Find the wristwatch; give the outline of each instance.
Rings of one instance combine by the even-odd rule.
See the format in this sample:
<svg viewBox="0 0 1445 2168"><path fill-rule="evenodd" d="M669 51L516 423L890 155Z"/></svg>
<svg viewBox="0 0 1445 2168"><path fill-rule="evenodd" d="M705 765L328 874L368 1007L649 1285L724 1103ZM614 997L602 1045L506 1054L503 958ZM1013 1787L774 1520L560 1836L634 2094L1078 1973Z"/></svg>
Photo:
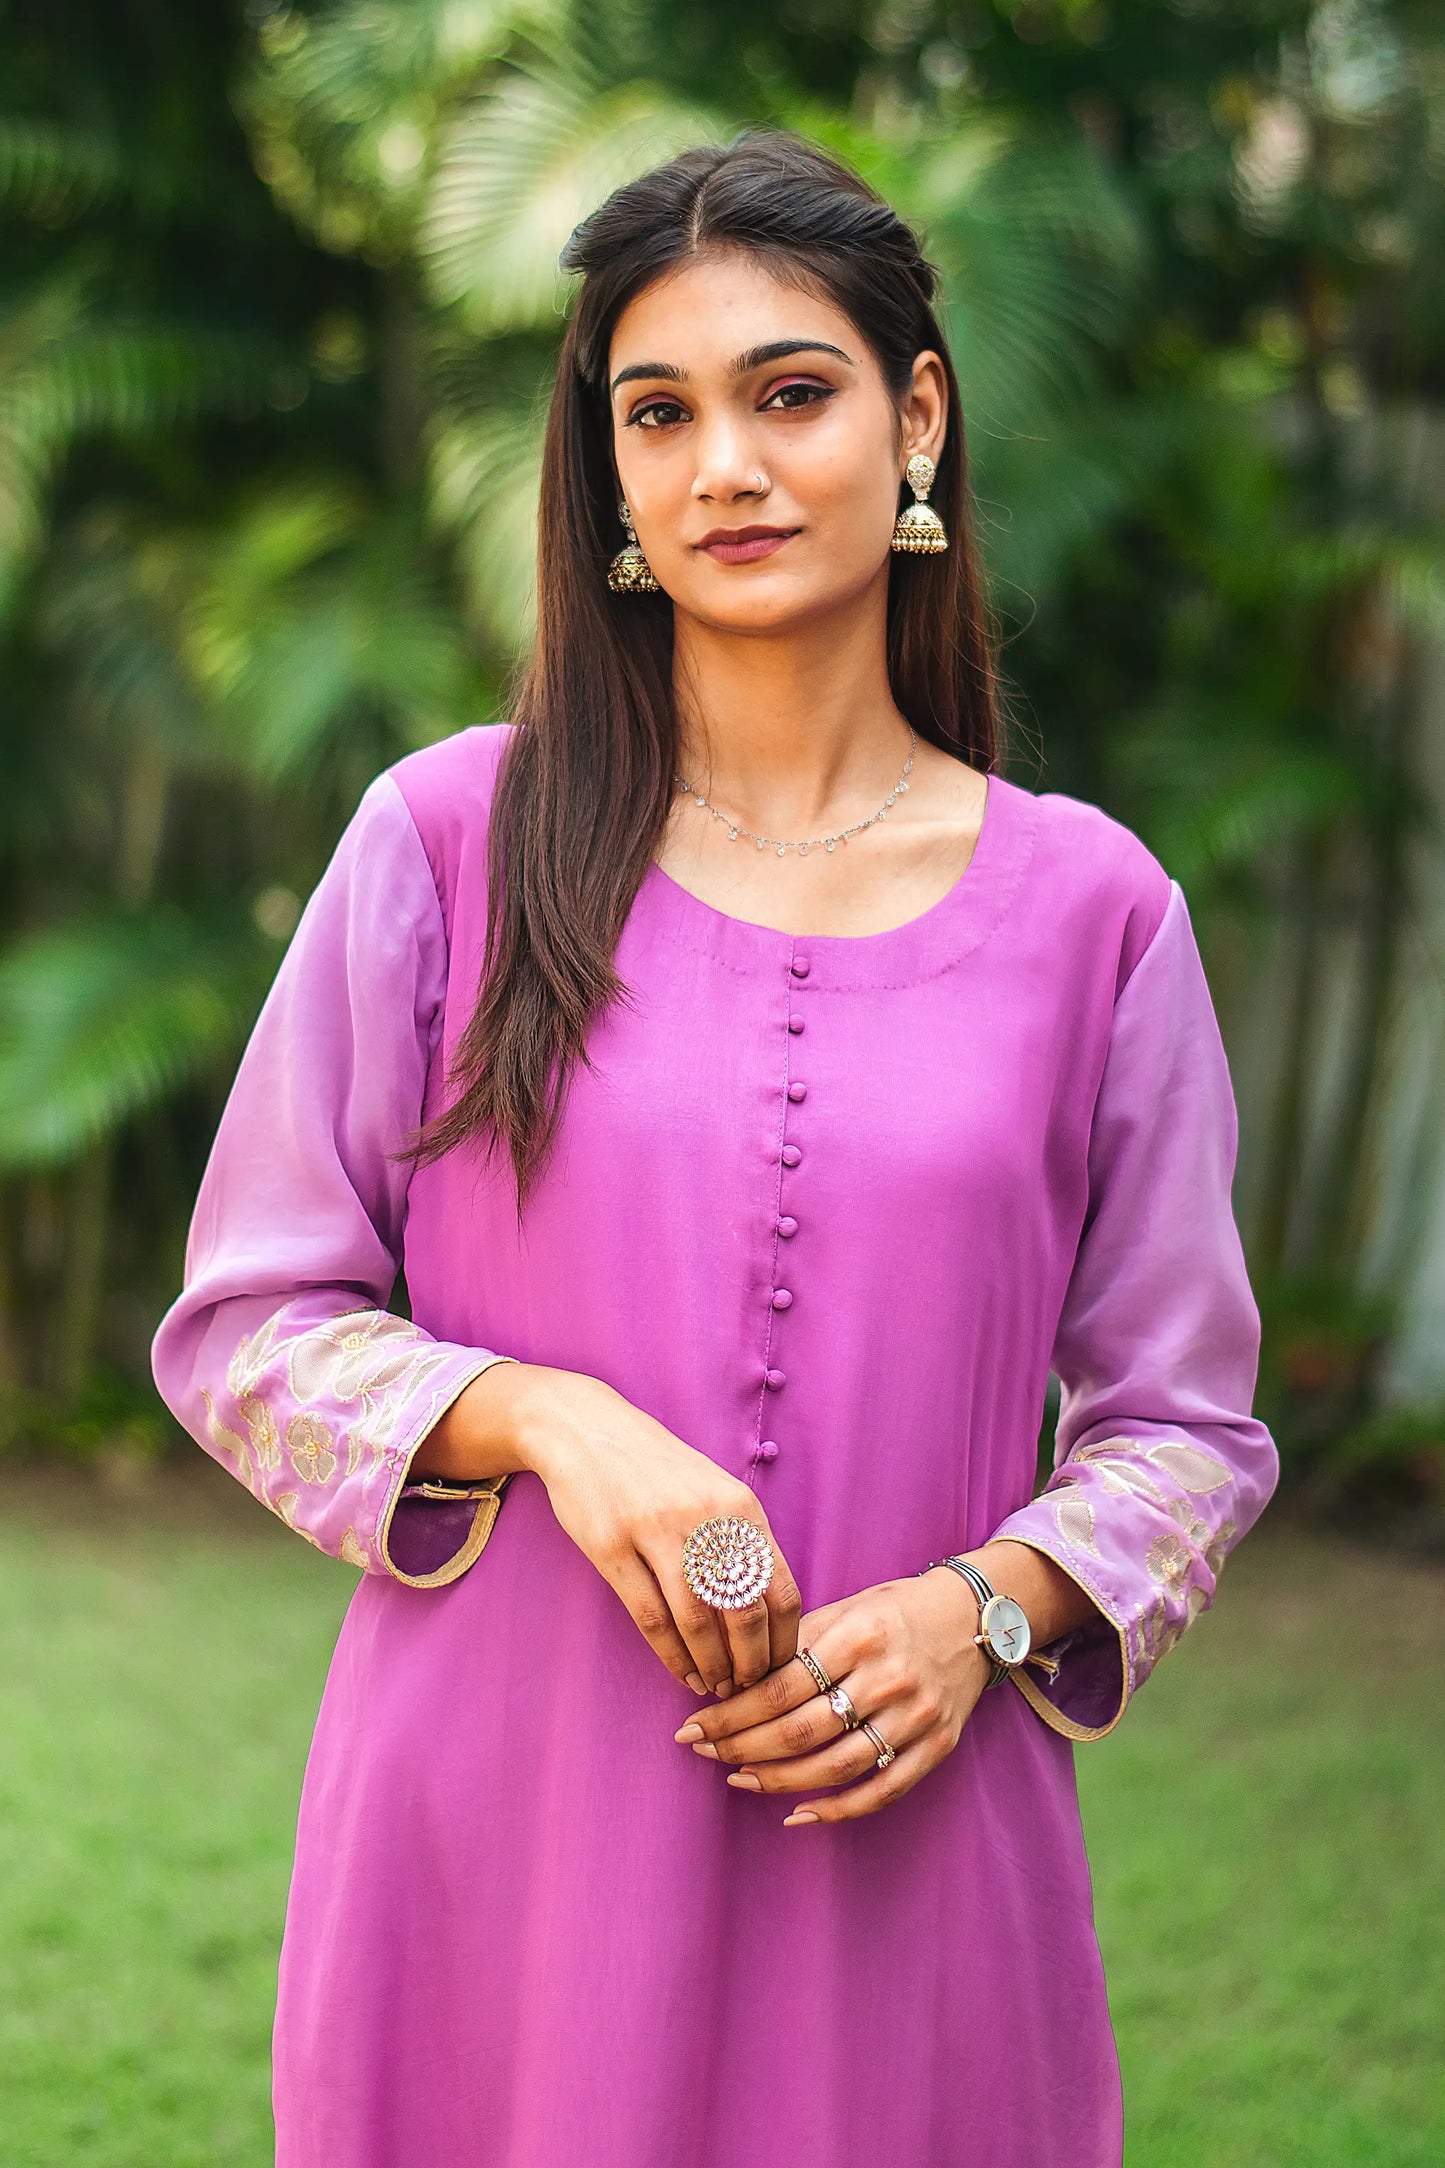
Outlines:
<svg viewBox="0 0 1445 2168"><path fill-rule="evenodd" d="M981 1570L969 1560L955 1555L931 1561L920 1573L942 1564L953 1568L968 1583L980 1606L980 1630L973 1638L991 1660L992 1670L986 1686L993 1687L1027 1659L1031 1644L1031 1627L1026 1613L1016 1599L997 1593Z"/></svg>

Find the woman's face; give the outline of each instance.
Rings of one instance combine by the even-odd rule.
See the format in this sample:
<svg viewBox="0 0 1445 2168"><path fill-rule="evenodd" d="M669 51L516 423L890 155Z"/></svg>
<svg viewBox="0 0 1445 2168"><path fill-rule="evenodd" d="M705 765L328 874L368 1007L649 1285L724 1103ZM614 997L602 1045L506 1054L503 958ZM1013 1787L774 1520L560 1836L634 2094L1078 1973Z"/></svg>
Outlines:
<svg viewBox="0 0 1445 2168"><path fill-rule="evenodd" d="M641 549L676 608L720 629L779 632L850 608L873 587L886 594L891 537L906 460L917 450L939 459L946 420L946 381L936 352L921 353L900 410L854 322L836 306L789 285L741 251L712 251L655 280L622 311L613 332L608 369L617 471Z"/></svg>

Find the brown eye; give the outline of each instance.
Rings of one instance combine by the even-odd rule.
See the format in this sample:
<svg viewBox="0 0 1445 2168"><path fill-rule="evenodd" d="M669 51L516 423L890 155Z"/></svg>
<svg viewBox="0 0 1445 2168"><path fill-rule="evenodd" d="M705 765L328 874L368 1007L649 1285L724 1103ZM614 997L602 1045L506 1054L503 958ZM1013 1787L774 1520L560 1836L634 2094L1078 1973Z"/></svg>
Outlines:
<svg viewBox="0 0 1445 2168"><path fill-rule="evenodd" d="M678 402L670 400L655 400L644 404L629 418L626 426L648 426L652 427L669 426L673 418L683 414L683 410Z"/></svg>
<svg viewBox="0 0 1445 2168"><path fill-rule="evenodd" d="M820 403L834 395L834 387L799 381L795 381L778 387L764 402L764 408L771 406L775 400L785 400L787 404L777 411L796 411L804 407Z"/></svg>

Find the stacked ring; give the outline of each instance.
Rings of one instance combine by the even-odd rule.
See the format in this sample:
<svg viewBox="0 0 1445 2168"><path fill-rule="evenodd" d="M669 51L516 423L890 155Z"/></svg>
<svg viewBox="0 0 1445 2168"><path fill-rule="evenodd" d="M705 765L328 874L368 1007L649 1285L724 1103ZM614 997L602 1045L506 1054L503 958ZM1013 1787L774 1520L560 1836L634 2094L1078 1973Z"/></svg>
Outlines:
<svg viewBox="0 0 1445 2168"><path fill-rule="evenodd" d="M862 1720L846 1691L841 1685L834 1685L826 1696L835 1714L839 1717L847 1730L860 1727Z"/></svg>
<svg viewBox="0 0 1445 2168"><path fill-rule="evenodd" d="M880 1769L886 1768L896 1756L896 1749L883 1739L881 1735L869 1721L863 1719L861 1727L879 1749L876 1759L876 1766Z"/></svg>
<svg viewBox="0 0 1445 2168"><path fill-rule="evenodd" d="M809 1647L800 1647L796 1652L797 1659L802 1662L812 1675L821 1693L827 1694L834 1683Z"/></svg>

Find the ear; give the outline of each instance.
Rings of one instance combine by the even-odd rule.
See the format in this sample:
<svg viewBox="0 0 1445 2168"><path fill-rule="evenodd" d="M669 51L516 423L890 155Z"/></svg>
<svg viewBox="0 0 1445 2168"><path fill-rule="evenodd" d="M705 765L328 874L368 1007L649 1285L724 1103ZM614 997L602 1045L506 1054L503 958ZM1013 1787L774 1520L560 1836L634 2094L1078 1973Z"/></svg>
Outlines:
<svg viewBox="0 0 1445 2168"><path fill-rule="evenodd" d="M948 388L942 360L935 350L921 351L913 364L913 381L902 401L903 436L900 457L900 472L914 452L923 452L937 464L945 441L948 417Z"/></svg>

